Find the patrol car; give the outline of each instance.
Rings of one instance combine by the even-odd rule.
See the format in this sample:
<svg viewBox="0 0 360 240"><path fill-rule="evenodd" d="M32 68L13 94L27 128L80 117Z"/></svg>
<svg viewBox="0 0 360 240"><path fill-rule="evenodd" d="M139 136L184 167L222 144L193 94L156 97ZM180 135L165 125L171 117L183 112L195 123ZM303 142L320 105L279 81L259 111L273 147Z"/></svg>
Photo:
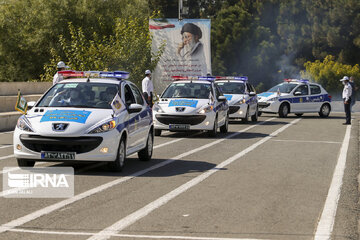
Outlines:
<svg viewBox="0 0 360 240"><path fill-rule="evenodd" d="M256 122L258 118L258 102L256 92L253 86L248 83L248 78L245 76L228 76L224 77L216 77L215 83L220 89L228 101L229 107L229 119L241 119L246 124L249 120L250 117L252 121Z"/></svg>
<svg viewBox="0 0 360 240"><path fill-rule="evenodd" d="M162 130L179 131L202 130L207 131L210 136L215 136L219 127L221 132L226 133L228 129L229 116L228 111L228 104L226 98L214 83L215 78L213 77L190 76L186 77L180 76L174 76L173 78L174 82L169 85L160 97L159 101L154 104L153 113L155 132L155 136L160 136Z"/></svg>
<svg viewBox="0 0 360 240"><path fill-rule="evenodd" d="M301 116L305 113L319 113L320 117L328 117L331 110L331 97L321 85L315 83L311 83L305 79L285 79L284 82L273 87L266 92L258 94L259 108L259 112L272 113L278 113L280 117L286 117L290 113L295 113L296 116Z"/></svg>
<svg viewBox="0 0 360 240"><path fill-rule="evenodd" d="M137 152L140 159L146 161L151 159L153 150L153 129L152 112L139 90L132 82L128 81L129 73L120 71L114 72L94 72L60 71L64 79L52 87L36 102L29 102L30 110L19 118L14 133L14 154L20 167L33 167L36 161L107 161L113 170L120 171L123 167L127 156Z"/></svg>

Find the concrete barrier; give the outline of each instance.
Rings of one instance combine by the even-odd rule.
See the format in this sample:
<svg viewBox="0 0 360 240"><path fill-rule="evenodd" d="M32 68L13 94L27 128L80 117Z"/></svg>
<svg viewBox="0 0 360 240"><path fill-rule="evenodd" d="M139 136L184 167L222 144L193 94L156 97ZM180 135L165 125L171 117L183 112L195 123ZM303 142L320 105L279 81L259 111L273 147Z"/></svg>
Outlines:
<svg viewBox="0 0 360 240"><path fill-rule="evenodd" d="M18 91L19 88L20 90L22 95L42 94L46 91L52 86L52 82L0 82L0 96L13 96L17 95Z"/></svg>
<svg viewBox="0 0 360 240"><path fill-rule="evenodd" d="M15 111L15 105L17 100L17 96L0 96L0 112L8 112ZM40 94L36 94L38 95L23 95L25 98L27 102L32 101L37 101L42 95Z"/></svg>

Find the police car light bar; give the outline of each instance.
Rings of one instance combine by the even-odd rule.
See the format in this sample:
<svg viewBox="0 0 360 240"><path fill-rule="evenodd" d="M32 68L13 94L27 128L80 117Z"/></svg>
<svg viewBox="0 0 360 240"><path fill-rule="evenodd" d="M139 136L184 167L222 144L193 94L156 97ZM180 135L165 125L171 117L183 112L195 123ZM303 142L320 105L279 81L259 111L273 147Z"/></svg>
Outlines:
<svg viewBox="0 0 360 240"><path fill-rule="evenodd" d="M247 81L248 79L248 77L246 76L173 76L171 77L175 80L206 80L210 81L219 80L236 80Z"/></svg>
<svg viewBox="0 0 360 240"><path fill-rule="evenodd" d="M295 79L287 78L289 79L284 79L285 82L295 82L293 81L298 82L307 83L310 81L307 79Z"/></svg>
<svg viewBox="0 0 360 240"><path fill-rule="evenodd" d="M124 71L105 72L103 71L77 71L67 70L65 71L60 71L57 73L61 75L64 77L92 77L109 78L124 79L128 79L129 77L129 73Z"/></svg>
<svg viewBox="0 0 360 240"><path fill-rule="evenodd" d="M248 77L246 76L216 76L216 80L236 80L247 81L248 79Z"/></svg>

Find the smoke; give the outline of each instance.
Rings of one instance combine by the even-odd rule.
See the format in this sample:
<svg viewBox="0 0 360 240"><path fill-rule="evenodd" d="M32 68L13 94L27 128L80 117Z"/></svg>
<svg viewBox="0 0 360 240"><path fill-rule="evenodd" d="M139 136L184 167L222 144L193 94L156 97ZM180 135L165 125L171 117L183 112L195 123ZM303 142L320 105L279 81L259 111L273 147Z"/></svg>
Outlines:
<svg viewBox="0 0 360 240"><path fill-rule="evenodd" d="M278 70L276 74L273 77L274 84L286 78L291 78L300 79L301 77L300 73L300 69L299 67L292 64L293 63L295 58L295 54L287 55L285 55L285 54L281 56L279 61L276 62L276 66Z"/></svg>

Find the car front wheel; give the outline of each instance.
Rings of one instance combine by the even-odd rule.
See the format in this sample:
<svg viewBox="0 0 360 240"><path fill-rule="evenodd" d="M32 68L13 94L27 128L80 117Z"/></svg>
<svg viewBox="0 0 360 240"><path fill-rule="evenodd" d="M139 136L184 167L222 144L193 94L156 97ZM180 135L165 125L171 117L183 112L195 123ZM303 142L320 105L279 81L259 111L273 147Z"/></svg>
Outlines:
<svg viewBox="0 0 360 240"><path fill-rule="evenodd" d="M153 134L151 130L148 135L146 147L142 150L138 152L138 156L141 161L149 161L151 159L153 151Z"/></svg>
<svg viewBox="0 0 360 240"><path fill-rule="evenodd" d="M126 155L125 142L124 138L123 137L120 141L119 145L116 159L114 162L110 162L109 165L109 166L111 169L111 170L119 172L122 171L123 168L125 164Z"/></svg>
<svg viewBox="0 0 360 240"><path fill-rule="evenodd" d="M160 136L162 131L161 129L155 129L154 132L155 136Z"/></svg>
<svg viewBox="0 0 360 240"><path fill-rule="evenodd" d="M251 116L251 118L253 122L257 122L258 120L259 113L258 112L258 108L256 108L256 110L255 114Z"/></svg>
<svg viewBox="0 0 360 240"><path fill-rule="evenodd" d="M218 117L216 116L214 123L213 129L208 131L208 135L211 137L215 137L217 133L218 123Z"/></svg>
<svg viewBox="0 0 360 240"><path fill-rule="evenodd" d="M228 131L229 116L228 114L227 114L224 125L220 127L220 132L223 133L227 133Z"/></svg>
<svg viewBox="0 0 360 240"><path fill-rule="evenodd" d="M286 118L289 112L289 105L287 103L283 103L283 105L282 103L279 109L279 116L283 118Z"/></svg>

